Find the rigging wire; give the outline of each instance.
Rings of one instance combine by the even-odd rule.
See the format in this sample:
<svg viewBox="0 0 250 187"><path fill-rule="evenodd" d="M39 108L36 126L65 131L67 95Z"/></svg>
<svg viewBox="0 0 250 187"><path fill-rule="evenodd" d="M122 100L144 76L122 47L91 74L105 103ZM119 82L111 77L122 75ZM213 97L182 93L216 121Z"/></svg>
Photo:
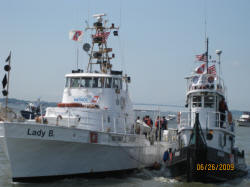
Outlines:
<svg viewBox="0 0 250 187"><path fill-rule="evenodd" d="M124 50L124 43L122 46L122 43L121 38L119 33L118 37L119 47L120 52L121 56L120 54L121 58L120 56L121 62L121 68L124 72L124 74L128 73L126 71L125 63ZM122 0L120 0L119 5L120 5L119 12L119 28L121 28L122 24Z"/></svg>
<svg viewBox="0 0 250 187"><path fill-rule="evenodd" d="M206 46L207 32L207 4L206 0L204 0L204 28L205 42L205 48L206 50Z"/></svg>
<svg viewBox="0 0 250 187"><path fill-rule="evenodd" d="M89 24L89 19L90 15L89 17L90 13L90 0L88 0L88 12L87 19L88 17L88 22Z"/></svg>

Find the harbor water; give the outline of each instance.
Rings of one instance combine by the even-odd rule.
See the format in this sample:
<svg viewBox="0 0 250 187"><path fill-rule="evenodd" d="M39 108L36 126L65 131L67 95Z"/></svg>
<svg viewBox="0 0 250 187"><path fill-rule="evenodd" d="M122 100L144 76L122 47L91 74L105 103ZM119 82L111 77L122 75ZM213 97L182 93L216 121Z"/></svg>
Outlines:
<svg viewBox="0 0 250 187"><path fill-rule="evenodd" d="M12 183L11 179L10 166L6 157L1 147L0 148L0 187L8 187L12 186L21 187L57 187L57 186L64 187L90 186L96 186L129 187L141 186L145 187L149 187L154 186L154 187L167 186L182 186L186 187L191 186L226 186L250 186L250 145L249 147L250 139L250 128L246 127L242 127L236 126L236 145L241 149L245 149L246 160L248 167L248 175L243 178L239 178L225 183L214 184L208 183L209 184L197 183L198 182L192 183L180 182L174 179L168 177L168 172L163 168L160 170L153 170L143 169L127 174L121 176L101 178L78 178L64 179L46 183L24 184L26 183ZM173 122L169 124L169 127L177 127L174 119Z"/></svg>

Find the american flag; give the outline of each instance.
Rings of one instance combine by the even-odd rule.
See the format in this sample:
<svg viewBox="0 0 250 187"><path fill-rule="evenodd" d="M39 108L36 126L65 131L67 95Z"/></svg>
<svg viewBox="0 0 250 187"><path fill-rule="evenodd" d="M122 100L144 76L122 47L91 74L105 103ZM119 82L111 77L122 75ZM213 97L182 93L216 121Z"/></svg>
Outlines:
<svg viewBox="0 0 250 187"><path fill-rule="evenodd" d="M103 42L107 42L106 41L108 38L110 34L110 32L101 32L99 33L98 33L94 35L93 34L93 38L98 37L102 37L103 39L102 43Z"/></svg>
<svg viewBox="0 0 250 187"><path fill-rule="evenodd" d="M206 62L207 61L207 57L205 53L204 54L198 55L196 55L196 59L199 61L203 61Z"/></svg>
<svg viewBox="0 0 250 187"><path fill-rule="evenodd" d="M213 65L209 67L208 68L208 72L209 74L213 74L216 75L216 67L217 66Z"/></svg>

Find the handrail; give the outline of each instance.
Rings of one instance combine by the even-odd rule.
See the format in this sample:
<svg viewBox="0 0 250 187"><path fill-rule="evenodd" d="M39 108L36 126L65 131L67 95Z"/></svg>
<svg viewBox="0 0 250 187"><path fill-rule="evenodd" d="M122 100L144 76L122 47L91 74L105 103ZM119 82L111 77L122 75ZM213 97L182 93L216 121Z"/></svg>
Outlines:
<svg viewBox="0 0 250 187"><path fill-rule="evenodd" d="M227 116L229 114L224 114L220 112L216 112L212 111L210 112L206 112L205 114L206 120L206 124L203 125L201 124L203 128L215 128L213 127L221 128L225 129L225 128L231 131L234 131L233 126L229 124ZM191 118L195 115L191 115L196 113L197 112L184 111L179 113L179 127L191 127L194 123L195 117ZM222 115L225 115L225 120L221 120ZM225 124L226 124L226 127L222 126ZM211 124L215 124L216 125L211 125Z"/></svg>
<svg viewBox="0 0 250 187"><path fill-rule="evenodd" d="M223 79L218 76L219 75L207 74L197 75L199 74L186 78L187 80L187 91L204 90L211 90L222 91L222 92L226 91L226 88L225 88ZM211 79L209 80L210 77L213 77L211 81ZM197 79L194 78L197 77Z"/></svg>

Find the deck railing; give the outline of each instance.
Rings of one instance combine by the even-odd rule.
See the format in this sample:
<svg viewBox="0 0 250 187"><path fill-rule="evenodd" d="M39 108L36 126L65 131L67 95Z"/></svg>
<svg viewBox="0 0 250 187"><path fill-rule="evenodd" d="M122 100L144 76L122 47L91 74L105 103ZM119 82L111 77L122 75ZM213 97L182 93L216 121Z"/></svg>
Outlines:
<svg viewBox="0 0 250 187"><path fill-rule="evenodd" d="M216 75L210 74L203 74L199 75L195 75L186 78L187 80L187 91L202 90L215 90L220 92L224 92L225 90L224 82L223 79Z"/></svg>
<svg viewBox="0 0 250 187"><path fill-rule="evenodd" d="M220 128L227 129L230 131L234 131L234 126L233 122L229 122L228 117L228 113L222 114L224 113L218 112L206 112L204 117L205 117L205 124L201 124L201 126L203 128ZM180 128L185 127L191 127L194 125L195 119L195 113L197 112L188 112L184 111L186 112L179 112L178 117L178 123ZM220 119L224 116L223 115L225 116L224 120ZM201 119L200 118L200 123L201 123ZM204 120L203 121L204 123Z"/></svg>

